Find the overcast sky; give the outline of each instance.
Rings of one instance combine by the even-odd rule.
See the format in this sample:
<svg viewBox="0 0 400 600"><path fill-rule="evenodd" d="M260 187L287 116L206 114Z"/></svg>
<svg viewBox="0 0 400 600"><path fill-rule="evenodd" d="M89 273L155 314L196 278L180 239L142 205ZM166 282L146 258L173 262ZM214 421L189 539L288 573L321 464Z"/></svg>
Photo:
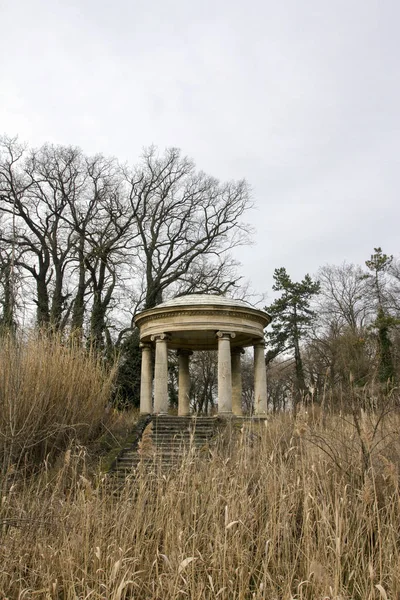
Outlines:
<svg viewBox="0 0 400 600"><path fill-rule="evenodd" d="M250 182L257 207L248 218L258 229L253 247L240 251L243 272L257 291L270 293L274 268L285 266L295 280L327 263L339 264L345 260L362 264L378 245L387 253L399 255L400 204L398 196L400 169L400 34L400 3L395 0L212 0L113 0L0 0L0 132L18 136L34 147L45 142L79 145L87 153L99 152L134 162L146 145L178 146L203 170L223 180L245 178Z"/></svg>

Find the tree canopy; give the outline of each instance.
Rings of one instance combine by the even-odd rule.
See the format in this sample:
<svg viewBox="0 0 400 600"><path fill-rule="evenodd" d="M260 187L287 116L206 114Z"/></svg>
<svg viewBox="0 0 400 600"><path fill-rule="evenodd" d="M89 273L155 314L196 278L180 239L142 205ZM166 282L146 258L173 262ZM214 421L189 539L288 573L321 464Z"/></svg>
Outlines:
<svg viewBox="0 0 400 600"><path fill-rule="evenodd" d="M38 149L29 149L16 139L4 137L0 140L0 267L4 322L17 322L25 314L38 324L49 326L56 330L70 329L92 340L101 348L115 339L119 342L132 330L133 316L138 309L153 307L169 295L191 292L229 292L239 285L240 277L229 251L236 246L250 242L251 231L242 220L251 205L249 188L245 180L224 183L196 169L194 163L173 147L161 153L154 147L147 149L137 163L130 166L100 155L87 156L77 147L45 145Z"/></svg>
<svg viewBox="0 0 400 600"><path fill-rule="evenodd" d="M272 317L271 329L266 333L266 338L269 349L267 353L267 362L288 351L294 351L296 374L296 385L298 394L303 393L306 387L301 352L301 342L306 336L312 327L316 312L310 307L313 297L320 292L320 285L318 281L314 282L308 273L301 282L293 282L286 269L282 267L275 270L273 290L282 294L271 305L264 308Z"/></svg>

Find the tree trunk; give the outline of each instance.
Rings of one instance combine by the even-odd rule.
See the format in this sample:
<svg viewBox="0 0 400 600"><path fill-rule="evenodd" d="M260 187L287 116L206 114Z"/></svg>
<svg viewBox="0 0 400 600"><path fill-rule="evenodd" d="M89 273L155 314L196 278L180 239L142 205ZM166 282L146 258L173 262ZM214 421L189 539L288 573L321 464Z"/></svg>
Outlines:
<svg viewBox="0 0 400 600"><path fill-rule="evenodd" d="M46 271L42 270L36 275L37 301L37 323L39 326L48 325L50 321L49 298L48 289L46 278Z"/></svg>
<svg viewBox="0 0 400 600"><path fill-rule="evenodd" d="M101 291L97 290L94 294L93 302L90 325L91 327L91 341L98 349L102 349L104 346L104 341L103 336L105 329L105 321L106 307L105 307L101 297Z"/></svg>
<svg viewBox="0 0 400 600"><path fill-rule="evenodd" d="M4 276L3 285L4 294L3 303L3 314L1 320L1 324L4 329L8 331L12 331L15 327L14 312L14 294L12 278L12 272L11 261L8 261L3 271L3 278Z"/></svg>
<svg viewBox="0 0 400 600"><path fill-rule="evenodd" d="M55 285L52 296L52 300L50 317L51 325L57 330L59 329L62 317L63 309L64 297L62 291L63 279L63 275L62 270L59 264L55 264Z"/></svg>
<svg viewBox="0 0 400 600"><path fill-rule="evenodd" d="M84 238L83 234L80 238L79 247L79 277L77 290L73 305L72 319L71 322L71 328L73 332L79 332L79 335L82 335L84 320L84 314L85 310L84 303L84 298L86 287L86 271L84 261Z"/></svg>
<svg viewBox="0 0 400 600"><path fill-rule="evenodd" d="M302 401L305 388L306 388L305 383L304 373L299 343L299 335L296 322L297 315L296 312L296 307L294 310L294 353L295 361L296 383L296 402Z"/></svg>
<svg viewBox="0 0 400 600"><path fill-rule="evenodd" d="M145 306L144 308L147 309L153 308L162 302L162 291L158 285L153 282L148 286L146 295Z"/></svg>
<svg viewBox="0 0 400 600"><path fill-rule="evenodd" d="M104 335L106 327L106 316L108 307L112 297L112 293L115 286L116 280L115 273L112 273L112 282L108 287L107 291L103 298L103 295L106 283L106 257L100 261L98 281L94 281L94 293L91 320L91 341L100 349L104 349Z"/></svg>

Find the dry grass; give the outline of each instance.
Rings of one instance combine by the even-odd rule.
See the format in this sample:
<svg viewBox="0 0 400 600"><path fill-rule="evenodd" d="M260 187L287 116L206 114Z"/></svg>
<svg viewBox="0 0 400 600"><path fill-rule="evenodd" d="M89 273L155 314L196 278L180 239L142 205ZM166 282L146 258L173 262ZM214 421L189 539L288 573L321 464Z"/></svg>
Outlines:
<svg viewBox="0 0 400 600"><path fill-rule="evenodd" d="M107 370L95 354L71 342L64 344L60 338L37 333L32 335L28 340L20 341L7 337L0 338L0 465L3 471L10 470L19 471L23 465L30 467L43 461L46 457L52 459L74 439L84 444L91 440L98 432L105 415L105 408L109 398L114 375L113 371Z"/></svg>
<svg viewBox="0 0 400 600"><path fill-rule="evenodd" d="M271 419L266 426L254 426L233 434L207 461L198 462L189 457L175 472L151 476L143 472L127 480L125 486L115 494L107 476L90 478L85 470L85 450L77 445L69 449L57 474L52 476L45 471L33 479L18 481L2 498L0 518L3 525L0 549L0 564L5 565L0 577L0 598L20 598L116 600L235 599L315 599L368 600L381 598L400 599L400 506L398 469L400 462L399 417L390 413L377 424L376 416L363 416L360 435L350 418L329 417L320 422L301 411L295 423L288 414ZM370 458L367 468L361 442L366 446Z"/></svg>

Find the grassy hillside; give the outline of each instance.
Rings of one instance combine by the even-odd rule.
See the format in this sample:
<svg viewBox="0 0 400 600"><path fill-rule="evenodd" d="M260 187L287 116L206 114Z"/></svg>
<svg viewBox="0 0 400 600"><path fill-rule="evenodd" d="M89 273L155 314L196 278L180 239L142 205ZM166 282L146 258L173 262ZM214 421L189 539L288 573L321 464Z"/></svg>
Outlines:
<svg viewBox="0 0 400 600"><path fill-rule="evenodd" d="M108 476L87 474L84 446L75 444L67 449L57 470L44 469L34 477L15 478L13 485L3 487L0 518L2 524L0 551L0 598L21 598L121 600L130 598L151 600L194 599L316 599L359 600L400 597L400 502L398 469L400 462L400 419L394 412L380 419L361 413L356 424L352 418L318 415L301 410L295 421L287 415L271 418L266 425L253 426L224 437L208 459L197 463L190 455L179 470L159 475L143 472L131 479L116 494Z"/></svg>

